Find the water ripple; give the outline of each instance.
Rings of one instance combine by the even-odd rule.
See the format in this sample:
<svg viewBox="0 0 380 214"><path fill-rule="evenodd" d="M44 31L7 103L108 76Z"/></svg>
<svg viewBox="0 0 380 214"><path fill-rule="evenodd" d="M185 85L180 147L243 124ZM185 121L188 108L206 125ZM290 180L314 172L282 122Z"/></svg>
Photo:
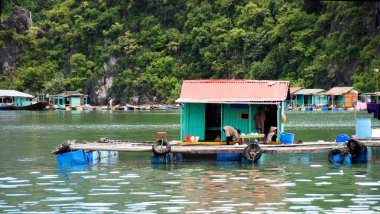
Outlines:
<svg viewBox="0 0 380 214"><path fill-rule="evenodd" d="M1 126L1 130L6 131L10 131L14 132L18 130L22 130L24 132L29 131L33 132L40 131L53 131L72 130L74 131L83 130L135 130L154 129L176 130L180 127L179 124L148 124L136 125L114 124L101 124L97 125L93 124L68 125L36 125L23 125L11 126L13 125L5 126Z"/></svg>

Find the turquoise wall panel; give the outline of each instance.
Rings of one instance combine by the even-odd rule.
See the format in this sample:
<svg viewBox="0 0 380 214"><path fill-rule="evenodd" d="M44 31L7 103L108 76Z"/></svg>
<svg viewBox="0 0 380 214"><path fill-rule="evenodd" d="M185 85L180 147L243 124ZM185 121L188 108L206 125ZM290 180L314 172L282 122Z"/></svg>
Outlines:
<svg viewBox="0 0 380 214"><path fill-rule="evenodd" d="M189 103L184 105L184 116L183 120L184 126L184 138L186 135L195 136L199 136L199 140L204 140L205 138L205 116L206 104L202 103Z"/></svg>
<svg viewBox="0 0 380 214"><path fill-rule="evenodd" d="M81 101L80 103L81 99L80 97L70 97L70 103L71 107L76 107L81 106Z"/></svg>
<svg viewBox="0 0 380 214"><path fill-rule="evenodd" d="M304 96L302 95L297 95L296 98L296 104L299 108L299 106L303 106L304 104Z"/></svg>
<svg viewBox="0 0 380 214"><path fill-rule="evenodd" d="M345 103L345 95L341 95L343 96L338 96L337 99L338 104L339 102L339 107L342 107Z"/></svg>
<svg viewBox="0 0 380 214"><path fill-rule="evenodd" d="M183 141L184 141L184 118L183 113L184 115L184 106L180 106L180 140Z"/></svg>
<svg viewBox="0 0 380 214"><path fill-rule="evenodd" d="M21 99L23 98L15 97L13 101L14 105L17 106L22 106L22 100Z"/></svg>
<svg viewBox="0 0 380 214"><path fill-rule="evenodd" d="M58 97L58 108L62 109L63 108L65 107L64 97Z"/></svg>
<svg viewBox="0 0 380 214"><path fill-rule="evenodd" d="M314 104L313 101L313 96L309 95L305 96L307 97L307 103L305 105L309 106Z"/></svg>
<svg viewBox="0 0 380 214"><path fill-rule="evenodd" d="M32 104L32 102L31 98L18 97L14 97L14 105L17 106L27 106Z"/></svg>
<svg viewBox="0 0 380 214"><path fill-rule="evenodd" d="M323 96L322 98L321 96L321 103L325 105L329 104L328 103L328 101L327 96Z"/></svg>
<svg viewBox="0 0 380 214"><path fill-rule="evenodd" d="M248 133L250 132L249 119L242 119L241 117L243 113L248 114L248 118L252 117L252 115L249 115L249 108L250 108L247 104L247 108L243 108L233 107L233 105L229 104L224 104L222 110L222 116L223 114L222 123L222 127L227 126L232 126L236 128L241 130L242 133ZM226 140L226 137L224 132L222 130L222 140Z"/></svg>

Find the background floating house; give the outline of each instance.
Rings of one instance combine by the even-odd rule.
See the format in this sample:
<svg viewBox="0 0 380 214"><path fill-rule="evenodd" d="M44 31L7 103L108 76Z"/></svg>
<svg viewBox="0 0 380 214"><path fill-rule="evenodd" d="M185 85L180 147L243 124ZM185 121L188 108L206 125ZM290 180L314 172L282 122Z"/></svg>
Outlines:
<svg viewBox="0 0 380 214"><path fill-rule="evenodd" d="M88 103L88 95L85 95L80 93L76 91L64 91L63 93L55 95L50 95L49 98L49 105L54 106L56 106L56 108L61 109L68 107L75 109L75 108L89 104Z"/></svg>
<svg viewBox="0 0 380 214"><path fill-rule="evenodd" d="M297 107L304 106L320 106L327 105L328 101L326 96L325 95L326 91L323 89L300 89L294 93L295 98Z"/></svg>
<svg viewBox="0 0 380 214"><path fill-rule="evenodd" d="M294 107L296 106L296 97L295 93L298 91L302 89L302 87L289 87L289 93L290 95L288 100L286 104L291 106Z"/></svg>
<svg viewBox="0 0 380 214"><path fill-rule="evenodd" d="M353 87L335 87L327 91L325 95L328 96L329 102L329 104L339 108L350 108L354 107L354 103L356 100L360 100L364 98L364 94L359 90Z"/></svg>
<svg viewBox="0 0 380 214"><path fill-rule="evenodd" d="M183 83L180 98L175 101L178 103L183 103L183 107L180 118L181 129L180 130L181 140L184 140L186 135L195 136L199 136L199 141L212 141L219 136L223 142L226 138L223 129L224 126L229 125L240 129L242 133L246 133L257 132L255 124L255 115L260 107L265 111L266 115L265 132L267 133L270 126L277 126L279 131L283 131L283 124L281 119L284 112L284 103L288 94L289 81L229 80L185 80Z"/></svg>
<svg viewBox="0 0 380 214"><path fill-rule="evenodd" d="M369 103L374 103L379 104L380 102L380 92L373 92L371 93L365 93L365 97L364 102Z"/></svg>
<svg viewBox="0 0 380 214"><path fill-rule="evenodd" d="M14 90L0 90L0 105L6 106L4 105L12 106L10 105L17 106L28 106L32 104L32 100L34 96L26 93L21 92Z"/></svg>

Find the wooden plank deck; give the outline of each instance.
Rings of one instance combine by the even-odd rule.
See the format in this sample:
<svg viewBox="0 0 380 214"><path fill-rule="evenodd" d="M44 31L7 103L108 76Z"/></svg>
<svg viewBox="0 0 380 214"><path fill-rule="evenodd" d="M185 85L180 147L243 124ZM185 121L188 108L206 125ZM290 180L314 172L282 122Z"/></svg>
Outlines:
<svg viewBox="0 0 380 214"><path fill-rule="evenodd" d="M317 153L326 152L330 151L330 149L343 146L342 144L337 144L334 142L306 142L302 144L259 144L263 152L263 153L267 153L298 154ZM71 145L70 148L73 150L77 150L84 149L82 150L109 151L132 152L152 152L152 143L115 142L107 143L91 143L87 142L85 143L76 143ZM242 153L244 149L247 145L195 145L189 146L171 145L171 152L174 153L201 154L230 153ZM364 141L360 141L364 143L369 147L380 147L380 141L363 140Z"/></svg>

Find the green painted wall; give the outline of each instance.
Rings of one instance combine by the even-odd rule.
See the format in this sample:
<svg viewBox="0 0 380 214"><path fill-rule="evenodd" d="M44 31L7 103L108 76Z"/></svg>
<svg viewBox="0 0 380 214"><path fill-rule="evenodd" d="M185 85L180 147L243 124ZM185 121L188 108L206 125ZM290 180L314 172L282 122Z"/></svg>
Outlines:
<svg viewBox="0 0 380 214"><path fill-rule="evenodd" d="M183 113L183 117L181 127L184 127L183 131L184 133L180 135L183 137L182 141L183 139L184 141L184 137L188 135L193 136L199 136L199 140L204 140L205 138L205 110L206 104L202 103L185 103L184 106Z"/></svg>
<svg viewBox="0 0 380 214"><path fill-rule="evenodd" d="M81 97L70 97L70 103L71 107L76 107L81 106L80 100L81 102Z"/></svg>
<svg viewBox="0 0 380 214"><path fill-rule="evenodd" d="M250 133L250 122L251 120L251 127L254 127L252 123L252 119L242 119L241 117L243 113L248 114L248 118L252 118L253 116L249 114L250 110L250 106L248 105L243 106L245 107L238 107L243 105L224 104L222 108L222 127L227 126L231 126L241 130L242 133ZM226 140L226 137L224 132L222 130L222 140Z"/></svg>
<svg viewBox="0 0 380 214"><path fill-rule="evenodd" d="M327 105L328 103L328 101L327 96L320 96L320 104L322 104Z"/></svg>
<svg viewBox="0 0 380 214"><path fill-rule="evenodd" d="M30 98L18 97L14 97L14 105L17 106L27 106L32 104L32 99Z"/></svg>
<svg viewBox="0 0 380 214"><path fill-rule="evenodd" d="M345 95L341 95L343 96L336 96L336 100L339 104L339 107L342 107L345 103Z"/></svg>
<svg viewBox="0 0 380 214"><path fill-rule="evenodd" d="M302 95L296 95L296 103L297 107L303 106L304 104L304 96Z"/></svg>
<svg viewBox="0 0 380 214"><path fill-rule="evenodd" d="M257 132L254 117L258 110L259 105L245 105L223 104L221 107L221 120L222 120L220 129L221 133L221 138L224 142L226 139L225 133L222 131L224 126L229 125L241 130L241 134L242 133L248 134L252 132ZM206 104L202 103L185 103L181 109L180 114L180 125L181 123L180 131L180 135L182 142L187 135L194 136L200 136L199 140L201 141L205 140L205 132ZM277 113L277 121L279 130L283 130L283 125L281 120L281 116L284 112L284 103L282 103L280 108L278 108ZM243 118L241 117L245 115L248 119Z"/></svg>
<svg viewBox="0 0 380 214"><path fill-rule="evenodd" d="M298 107L301 106L309 106L314 105L327 104L327 98L326 96L316 95L297 95L296 104ZM306 103L304 98L306 96Z"/></svg>
<svg viewBox="0 0 380 214"><path fill-rule="evenodd" d="M64 97L57 96L59 97L53 97L53 102L56 106L57 105L58 108L61 109L65 107L64 102Z"/></svg>
<svg viewBox="0 0 380 214"><path fill-rule="evenodd" d="M305 106L309 106L313 105L313 97L315 96L310 95L306 95L306 101Z"/></svg>

